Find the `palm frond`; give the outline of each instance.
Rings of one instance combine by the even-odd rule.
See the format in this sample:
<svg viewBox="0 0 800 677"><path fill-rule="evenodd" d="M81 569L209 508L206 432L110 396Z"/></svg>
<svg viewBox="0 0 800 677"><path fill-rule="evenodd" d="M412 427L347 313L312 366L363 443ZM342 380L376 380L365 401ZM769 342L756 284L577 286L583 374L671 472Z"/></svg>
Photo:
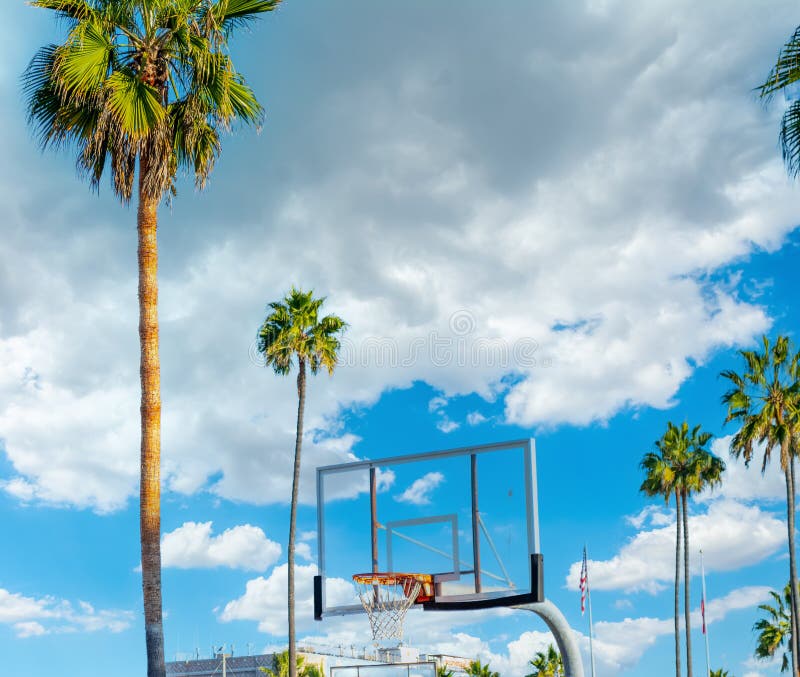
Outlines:
<svg viewBox="0 0 800 677"><path fill-rule="evenodd" d="M95 17L97 13L92 3L85 0L30 0L30 4L35 7L53 10L66 18L82 21Z"/></svg>
<svg viewBox="0 0 800 677"><path fill-rule="evenodd" d="M780 51L777 61L766 80L759 88L759 96L768 102L775 93L796 82L800 79L800 28L799 26Z"/></svg>
<svg viewBox="0 0 800 677"><path fill-rule="evenodd" d="M109 106L122 130L134 139L141 139L150 132L164 119L165 111L160 102L158 92L138 78L133 73L123 70L115 71L107 80Z"/></svg>
<svg viewBox="0 0 800 677"><path fill-rule="evenodd" d="M796 178L800 173L800 100L795 100L785 112L782 119L779 137L782 152L782 156L788 172L792 178Z"/></svg>

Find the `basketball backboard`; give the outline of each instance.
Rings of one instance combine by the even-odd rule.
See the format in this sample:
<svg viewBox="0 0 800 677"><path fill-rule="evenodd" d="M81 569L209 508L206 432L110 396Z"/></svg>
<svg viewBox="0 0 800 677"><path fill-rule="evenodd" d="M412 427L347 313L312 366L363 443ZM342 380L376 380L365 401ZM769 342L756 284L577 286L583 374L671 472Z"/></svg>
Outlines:
<svg viewBox="0 0 800 677"><path fill-rule="evenodd" d="M319 574L315 580L315 617L363 612L351 579L356 573L397 572L433 575L433 597L420 603L426 610L466 609L525 604L544 600L539 542L535 451L533 439L521 440L367 460L317 468Z"/></svg>

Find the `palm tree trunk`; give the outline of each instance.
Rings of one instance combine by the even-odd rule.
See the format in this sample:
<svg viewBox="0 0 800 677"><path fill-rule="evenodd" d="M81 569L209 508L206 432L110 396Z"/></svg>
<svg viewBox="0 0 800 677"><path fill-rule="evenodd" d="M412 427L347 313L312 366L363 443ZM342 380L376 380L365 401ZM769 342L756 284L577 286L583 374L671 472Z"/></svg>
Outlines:
<svg viewBox="0 0 800 677"><path fill-rule="evenodd" d="M691 631L690 612L691 614L690 589L689 552L688 500L687 499L687 490L684 489L681 494L683 518L684 556L684 602L686 645L687 667L686 672L688 677L692 677Z"/></svg>
<svg viewBox="0 0 800 677"><path fill-rule="evenodd" d="M675 653L676 673L676 677L681 677L681 661L679 618L680 612L679 608L680 588L681 538L682 523L681 518L681 506L678 490L675 491L676 511L676 540L674 606Z"/></svg>
<svg viewBox="0 0 800 677"><path fill-rule="evenodd" d="M795 677L799 676L797 660L800 653L798 649L798 635L797 628L799 616L798 611L798 585L795 546L795 499L794 476L794 460L791 456L785 473L787 490L787 523L789 543L790 576L791 592L791 626L792 632L791 645L792 673Z"/></svg>
<svg viewBox="0 0 800 677"><path fill-rule="evenodd" d="M143 177L147 172L140 162L139 199L137 218L138 245L140 368L141 392L140 520L141 560L148 677L165 677L164 647L162 610L160 532L160 426L161 414L157 269L158 258L157 241L157 219L158 199L147 196L143 188Z"/></svg>
<svg viewBox="0 0 800 677"><path fill-rule="evenodd" d="M294 573L296 521L300 472L306 380L306 367L305 360L300 357L297 380L298 406L293 480L291 502L289 539L288 548L288 595L289 677L297 677L297 663L295 629L295 588Z"/></svg>

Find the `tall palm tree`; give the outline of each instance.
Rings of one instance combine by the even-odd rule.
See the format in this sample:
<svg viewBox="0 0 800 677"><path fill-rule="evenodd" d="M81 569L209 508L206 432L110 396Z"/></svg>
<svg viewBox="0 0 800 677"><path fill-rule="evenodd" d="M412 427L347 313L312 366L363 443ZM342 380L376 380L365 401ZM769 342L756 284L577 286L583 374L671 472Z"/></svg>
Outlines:
<svg viewBox="0 0 800 677"><path fill-rule="evenodd" d="M780 335L772 344L767 336L762 337L763 351L739 351L745 366L741 374L731 370L722 372L722 376L729 380L732 386L721 399L728 409L726 421L736 421L741 427L732 439L730 450L734 457L743 457L747 466L752 461L755 444L763 446L762 468L764 472L776 449L779 454L779 461L785 478L787 501L787 524L790 576L792 641L791 654L793 675L798 676L798 638L797 625L800 594L798 587L795 547L795 458L800 427L800 353L794 352L788 337Z"/></svg>
<svg viewBox="0 0 800 677"><path fill-rule="evenodd" d="M337 315L330 315L320 318L318 312L326 299L313 297L313 290L306 293L293 287L291 291L282 301L269 303L269 313L259 331L258 351L264 356L266 365L271 366L277 374L288 375L297 361L297 381L298 405L288 548L288 621L289 643L289 677L297 677L297 665L295 636L294 591L295 533L301 458L306 387L306 372L307 368L314 374L324 367L331 375L335 369L340 343L339 336L346 327L346 323Z"/></svg>
<svg viewBox="0 0 800 677"><path fill-rule="evenodd" d="M758 88L760 97L766 102L771 101L776 92L785 91L800 79L800 27L798 27L780 51L777 61L763 84ZM800 100L796 96L784 113L782 120L779 137L781 145L783 158L789 175L795 178L800 174Z"/></svg>
<svg viewBox="0 0 800 677"><path fill-rule="evenodd" d="M96 189L108 169L114 193L124 204L132 200L138 164L137 200L138 276L141 400L141 450L140 519L143 589L148 675L154 677L165 675L163 641L160 558L160 381L157 268L157 209L165 194L174 194L178 169L192 174L198 187L202 189L220 152L220 133L234 122L257 123L263 112L254 94L234 67L228 51L228 42L235 28L260 13L273 10L280 0L31 0L31 5L55 11L68 31L63 43L43 46L34 56L23 77L23 91L27 100L29 121L42 147L71 147L76 154L78 170Z"/></svg>
<svg viewBox="0 0 800 677"><path fill-rule="evenodd" d="M684 422L680 427L668 422L668 430L664 439L671 451L672 467L680 496L683 527L684 583L684 605L687 661L687 676L692 677L692 668L690 570L689 524L688 519L689 512L688 499L692 493L697 493L721 483L725 465L721 458L712 454L706 447L713 436L709 433L703 433L699 425L690 430L688 423Z"/></svg>
<svg viewBox="0 0 800 677"><path fill-rule="evenodd" d="M465 672L471 677L500 677L498 672L492 671L488 663L484 665L480 660L475 660L470 663Z"/></svg>
<svg viewBox="0 0 800 677"><path fill-rule="evenodd" d="M444 665L436 667L436 677L454 677L454 673L451 669Z"/></svg>
<svg viewBox="0 0 800 677"><path fill-rule="evenodd" d="M640 491L648 496L662 496L668 506L671 498L675 497L676 513L675 579L674 584L674 615L675 661L676 677L681 677L680 626L680 575L682 532L683 527L680 495L680 484L674 468L675 462L675 450L670 432L674 426L668 422L668 430L660 439L655 442L656 451L645 454L640 464L640 468L645 471L645 478L640 487Z"/></svg>
<svg viewBox="0 0 800 677"><path fill-rule="evenodd" d="M789 655L792 649L791 596L790 584L787 584L781 594L775 591L769 591L774 604L761 604L758 608L766 613L766 617L759 620L755 623L753 629L758 633L755 657L761 660L767 660L773 658L778 651L783 648L781 668L781 673L789 670Z"/></svg>
<svg viewBox="0 0 800 677"><path fill-rule="evenodd" d="M731 677L728 671L720 668L721 669L714 670L710 670L709 675L711 677Z"/></svg>
<svg viewBox="0 0 800 677"><path fill-rule="evenodd" d="M537 652L534 658L528 662L535 670L525 677L561 677L564 672L563 664L561 656L553 644L550 644L545 651Z"/></svg>

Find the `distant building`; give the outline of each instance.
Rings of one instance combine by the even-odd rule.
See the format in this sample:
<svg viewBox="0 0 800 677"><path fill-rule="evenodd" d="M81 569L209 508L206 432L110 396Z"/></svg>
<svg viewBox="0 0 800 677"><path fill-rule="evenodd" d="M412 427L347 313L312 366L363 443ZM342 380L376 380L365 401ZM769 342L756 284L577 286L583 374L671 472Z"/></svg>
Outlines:
<svg viewBox="0 0 800 677"><path fill-rule="evenodd" d="M470 659L440 654L422 656L418 649L401 645L393 648L375 648L337 647L339 649L304 647L297 652L305 659L305 663L319 666L327 677L330 667L335 666L372 665L434 661L439 666L445 666L457 672L463 671L470 664ZM175 661L166 664L166 675L176 677L220 677L223 673L223 658L221 654L213 658ZM274 653L248 656L230 656L225 659L225 670L227 677L264 677L264 673L259 670L260 667L273 668Z"/></svg>
<svg viewBox="0 0 800 677"><path fill-rule="evenodd" d="M166 674L184 677L220 677L223 673L223 659L221 655L217 657L206 659L179 661L170 662L166 664ZM262 667L273 668L273 653L253 656L230 656L225 659L226 674L231 677L264 677L264 674L257 668Z"/></svg>
<svg viewBox="0 0 800 677"><path fill-rule="evenodd" d="M437 668L444 667L450 669L456 674L465 672L468 668L473 659L443 654L426 654L421 657L421 660L426 660L436 662Z"/></svg>

